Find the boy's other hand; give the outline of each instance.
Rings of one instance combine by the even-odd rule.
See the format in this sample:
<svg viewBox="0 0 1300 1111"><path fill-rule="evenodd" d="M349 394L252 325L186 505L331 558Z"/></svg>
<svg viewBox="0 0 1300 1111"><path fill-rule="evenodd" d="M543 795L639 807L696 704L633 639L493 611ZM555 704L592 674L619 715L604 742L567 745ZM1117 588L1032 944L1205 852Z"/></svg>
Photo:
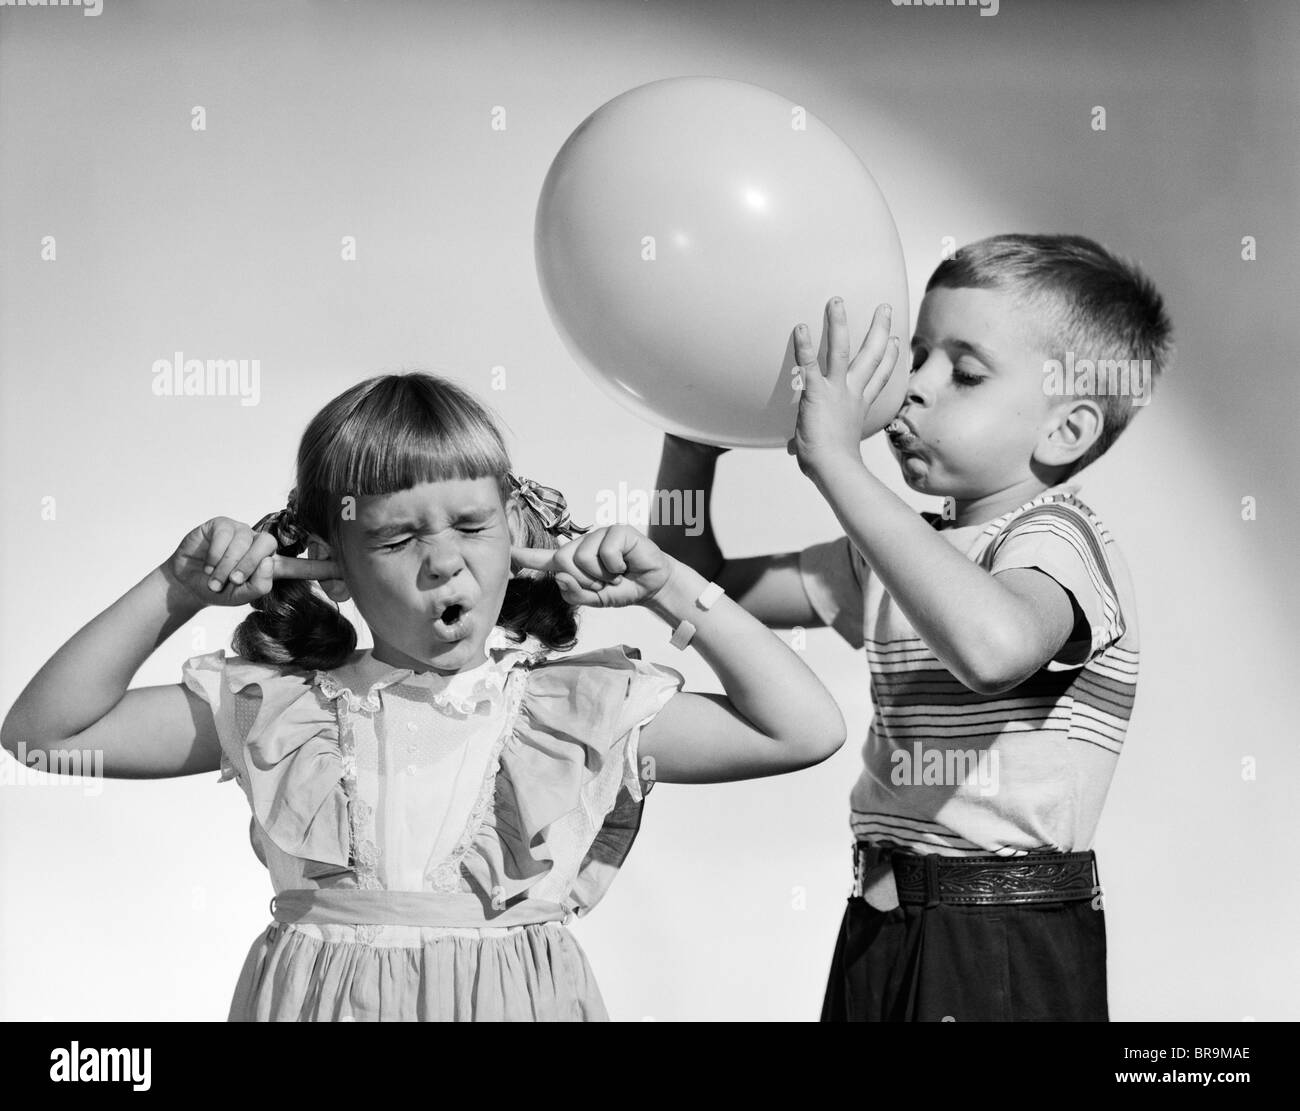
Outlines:
<svg viewBox="0 0 1300 1111"><path fill-rule="evenodd" d="M787 453L797 457L801 471L810 477L824 462L841 457L861 461L862 428L868 411L890 378L898 361L899 339L890 335L892 312L890 305L879 305L860 350L850 363L846 309L841 298L833 298L826 307L827 370L823 373L818 362L816 346L806 325L800 324L793 330L794 353L803 375L795 436L787 443Z"/></svg>

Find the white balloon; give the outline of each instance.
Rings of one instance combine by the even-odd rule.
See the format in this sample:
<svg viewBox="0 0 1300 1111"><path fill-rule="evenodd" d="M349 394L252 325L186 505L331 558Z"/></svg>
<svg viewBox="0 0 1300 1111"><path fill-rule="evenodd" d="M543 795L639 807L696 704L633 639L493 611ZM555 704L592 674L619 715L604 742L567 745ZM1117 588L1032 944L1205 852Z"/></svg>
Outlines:
<svg viewBox="0 0 1300 1111"><path fill-rule="evenodd" d="M850 321L850 355L856 354L878 303L889 303L902 344L895 372L863 425L863 437L880 430L902 406L909 368L907 279L899 236L883 196L861 160L828 126L790 101L758 86L719 78L693 77L657 81L628 91L594 111L569 137L550 166L541 194L535 223L535 256L542 293L557 330L574 358L606 392L660 430L725 447L783 447L794 433L800 383L790 336L801 321L819 338L828 299L843 296Z"/></svg>

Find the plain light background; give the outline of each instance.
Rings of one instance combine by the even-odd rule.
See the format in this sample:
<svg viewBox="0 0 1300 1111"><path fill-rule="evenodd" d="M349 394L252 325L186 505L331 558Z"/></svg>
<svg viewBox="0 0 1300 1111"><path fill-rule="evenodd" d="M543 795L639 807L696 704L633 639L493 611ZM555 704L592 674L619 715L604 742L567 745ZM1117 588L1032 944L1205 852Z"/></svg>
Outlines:
<svg viewBox="0 0 1300 1111"><path fill-rule="evenodd" d="M599 393L567 355L542 305L532 258L533 210L551 157L586 114L622 91L661 77L707 73L763 85L817 114L858 151L889 199L907 252L913 312L943 244L1010 230L1082 232L1141 262L1168 297L1180 359L1146 411L1081 486L1129 557L1140 601L1142 669L1135 713L1096 843L1107 900L1114 1019L1296 1019L1299 886L1286 866L1300 766L1287 699L1296 688L1295 321L1300 12L1291 3L1003 3L993 19L973 9L896 7L889 3L562 2L193 4L107 1L99 18L75 8L0 11L0 521L0 698L4 711L60 643L168 556L190 527L218 513L250 521L284 503L299 433L322 403L362 377L397 368L441 371L472 388L503 417L518 471L565 490L577 521L589 521L602 491L652 486L661 436ZM269 881L247 843L247 805L236 787L208 775L168 781L0 787L0 1019L223 1019L246 949L268 922ZM604 902L576 927L615 1019L814 1019L850 878L847 803L870 710L865 660L829 630L813 630L805 656L842 702L851 737L837 757L804 774L740 785L655 788L635 852ZM728 556L792 550L840 534L832 513L785 453L747 451L722 458L713 517ZM152 396L151 365L178 350L199 358L260 358L262 402ZM667 626L640 610L587 614L580 649L622 642L685 672L694 689L719 689L697 655L669 649ZM137 685L177 681L185 658L224 646L243 611L210 610L174 636L140 669ZM869 442L863 457L916 507L882 444ZM357 236L358 262L339 261L341 236ZM849 305L856 346L870 306ZM192 106L206 107L207 131L190 130ZM57 262L40 260L45 235L57 237ZM1107 131L1090 129L1093 106L1107 108ZM1258 261L1241 260L1245 235L1257 237ZM496 105L509 113L504 133L489 126ZM1257 520L1242 520L1242 498L1257 499ZM506 367L506 390L491 390L494 366Z"/></svg>

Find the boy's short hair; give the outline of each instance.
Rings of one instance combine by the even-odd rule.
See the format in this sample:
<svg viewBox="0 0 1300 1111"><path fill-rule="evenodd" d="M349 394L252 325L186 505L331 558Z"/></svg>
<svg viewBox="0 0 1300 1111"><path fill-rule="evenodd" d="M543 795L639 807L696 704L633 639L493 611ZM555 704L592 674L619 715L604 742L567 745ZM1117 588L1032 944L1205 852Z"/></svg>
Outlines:
<svg viewBox="0 0 1300 1111"><path fill-rule="evenodd" d="M1075 235L1008 234L992 236L963 247L937 267L926 285L926 293L936 288L978 288L1011 291L1039 316L1042 346L1063 366L1071 355L1071 367L1079 360L1091 360L1094 365L1112 360L1139 360L1147 391L1173 360L1172 328L1157 288L1137 266L1115 256L1090 239ZM1099 372L1095 390L1079 390L1075 382L1070 394L1096 400L1104 415L1103 428L1095 444L1069 469L1068 477L1105 454L1131 420L1137 407L1132 398L1109 388ZM1113 379L1118 374L1113 363L1107 362Z"/></svg>

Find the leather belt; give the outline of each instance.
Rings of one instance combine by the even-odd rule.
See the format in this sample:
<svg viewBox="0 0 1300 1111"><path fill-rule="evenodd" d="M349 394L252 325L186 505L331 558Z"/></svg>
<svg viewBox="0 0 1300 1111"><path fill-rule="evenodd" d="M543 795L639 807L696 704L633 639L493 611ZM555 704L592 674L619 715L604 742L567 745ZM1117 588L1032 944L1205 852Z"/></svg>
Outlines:
<svg viewBox="0 0 1300 1111"><path fill-rule="evenodd" d="M1010 905L1076 901L1095 898L1101 891L1094 852L1058 853L1035 853L1013 857L990 855L959 857L917 854L859 842L854 851L855 875L854 894L885 910L886 906L870 896L872 886L879 892L881 872L891 873L898 904L932 907L942 903L953 905Z"/></svg>

